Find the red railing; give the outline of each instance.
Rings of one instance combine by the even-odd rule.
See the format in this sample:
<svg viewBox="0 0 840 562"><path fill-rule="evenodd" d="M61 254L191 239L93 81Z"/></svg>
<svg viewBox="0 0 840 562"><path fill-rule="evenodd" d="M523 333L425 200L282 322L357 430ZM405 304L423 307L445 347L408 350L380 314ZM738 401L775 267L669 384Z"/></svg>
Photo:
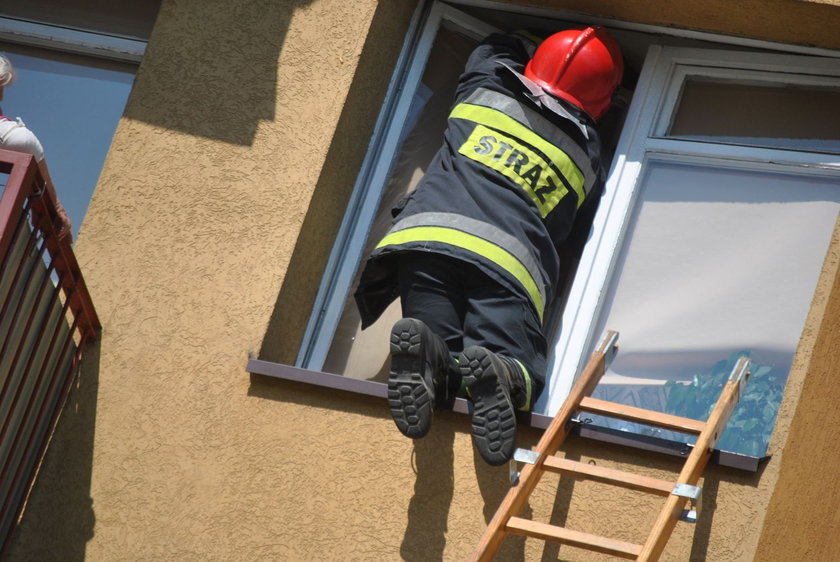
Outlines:
<svg viewBox="0 0 840 562"><path fill-rule="evenodd" d="M4 551L13 530L22 517L25 506L80 363L86 343L97 337L100 325L68 237L59 237L62 224L55 190L47 175L31 155L0 149L0 180L6 180L0 199L0 548L0 555Z"/></svg>

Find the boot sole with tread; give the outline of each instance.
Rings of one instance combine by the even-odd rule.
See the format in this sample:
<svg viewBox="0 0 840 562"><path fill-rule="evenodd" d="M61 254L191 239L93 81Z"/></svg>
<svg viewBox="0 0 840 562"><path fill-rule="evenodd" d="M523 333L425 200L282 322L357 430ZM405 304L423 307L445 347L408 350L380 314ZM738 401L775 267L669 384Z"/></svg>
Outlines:
<svg viewBox="0 0 840 562"><path fill-rule="evenodd" d="M413 439L421 438L427 434L431 426L434 406L433 382L424 378L429 365L423 365L422 335L420 325L410 319L404 319L397 322L392 330L390 342L391 364L388 382L388 402L393 420L402 434Z"/></svg>
<svg viewBox="0 0 840 562"><path fill-rule="evenodd" d="M474 377L475 381L469 385L469 394L473 403L472 426L472 436L474 445L485 461L492 466L499 466L506 463L512 458L515 447L516 425L516 415L507 386L500 381L494 365L494 360L484 348L474 347L464 350L460 360L463 377Z"/></svg>

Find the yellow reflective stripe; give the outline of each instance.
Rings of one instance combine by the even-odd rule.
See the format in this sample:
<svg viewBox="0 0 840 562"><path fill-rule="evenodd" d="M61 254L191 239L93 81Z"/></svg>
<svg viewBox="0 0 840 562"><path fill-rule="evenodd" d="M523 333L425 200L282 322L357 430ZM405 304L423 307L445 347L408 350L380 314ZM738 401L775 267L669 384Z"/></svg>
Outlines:
<svg viewBox="0 0 840 562"><path fill-rule="evenodd" d="M487 107L465 103L455 105L448 118L455 118L464 119L488 126L518 138L543 152L562 173L578 196L577 207L581 206L585 198L584 183L585 179L583 173L569 156L563 151L524 125L499 110Z"/></svg>
<svg viewBox="0 0 840 562"><path fill-rule="evenodd" d="M532 388L532 383L530 375L528 371L522 363L518 359L513 358L520 368L523 374L523 378L525 379L526 391L526 398L525 405L519 410L525 412L530 411Z"/></svg>
<svg viewBox="0 0 840 562"><path fill-rule="evenodd" d="M513 138L479 124L475 128L469 138L459 149L460 153L501 173L520 186L536 204L542 218L546 217L569 192L552 167L540 156Z"/></svg>
<svg viewBox="0 0 840 562"><path fill-rule="evenodd" d="M491 261L512 275L522 286L527 292L535 306L541 322L543 318L544 304L536 283L528 271L517 258L504 249L479 237L454 229L443 227L422 226L409 228L389 233L376 245L377 249L390 245L399 245L414 242L435 242L451 245L470 251Z"/></svg>

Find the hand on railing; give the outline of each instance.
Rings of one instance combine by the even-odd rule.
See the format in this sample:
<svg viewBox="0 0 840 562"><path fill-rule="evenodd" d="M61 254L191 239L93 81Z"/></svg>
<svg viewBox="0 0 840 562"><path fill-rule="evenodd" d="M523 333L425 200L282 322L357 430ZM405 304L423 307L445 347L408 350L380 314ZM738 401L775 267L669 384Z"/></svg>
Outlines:
<svg viewBox="0 0 840 562"><path fill-rule="evenodd" d="M59 241L67 241L69 245L72 241L72 223L65 209L61 203L57 200L57 211L58 217L61 223L57 230L58 232L57 236Z"/></svg>
<svg viewBox="0 0 840 562"><path fill-rule="evenodd" d="M62 242L66 240L68 244L72 244L72 224L68 214L58 198L57 193L55 196L55 207L59 223L55 225L58 240ZM38 163L42 175L45 181L45 186L53 186L51 189L54 194L54 187L48 168L46 160L42 159Z"/></svg>

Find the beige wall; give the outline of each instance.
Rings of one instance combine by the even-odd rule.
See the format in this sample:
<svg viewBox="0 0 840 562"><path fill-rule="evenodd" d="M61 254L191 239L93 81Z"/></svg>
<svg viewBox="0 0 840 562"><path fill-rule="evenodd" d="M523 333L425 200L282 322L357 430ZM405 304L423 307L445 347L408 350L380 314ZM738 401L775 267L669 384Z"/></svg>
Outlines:
<svg viewBox="0 0 840 562"><path fill-rule="evenodd" d="M840 19L837 8L840 4L837 0L739 0L735 2L727 0L661 0L641 2L625 2L613 0L533 0L521 2L516 0L502 0L509 3L526 4L542 8L561 9L631 22L665 26L788 43L819 46L830 48L840 48L840 38L836 32Z"/></svg>
<svg viewBox="0 0 840 562"><path fill-rule="evenodd" d="M336 223L360 160L389 76L369 69L392 68L413 6L405 1L279 0L249 1L164 1L144 60L77 243L79 259L104 327L99 347L86 364L80 384L11 553L12 559L64 560L83 555L92 560L147 559L316 559L331 551L361 515L348 518L338 510L325 513L343 493L348 452L325 446L333 424L348 430L342 442L355 442L377 415L343 412L334 418L320 393L271 388L259 396L244 369L249 350L258 350L282 286L291 261L304 282L316 283L324 256L319 251L294 253L301 237L329 237L330 222ZM361 82L356 75L363 53L368 75ZM333 148L336 128L344 127L345 137ZM336 493L318 480L328 474ZM315 209L332 216L311 217ZM325 540L309 541L312 531ZM375 102L360 109L363 98Z"/></svg>
<svg viewBox="0 0 840 562"><path fill-rule="evenodd" d="M467 556L506 489L506 469L491 469L473 456L467 417L441 413L429 438L413 443L399 435L380 400L250 376L244 370L249 349L280 362L293 360L328 250L362 157L413 6L404 0L250 0L165 0L76 247L104 328L101 339L90 351L9 556L13 560L398 560L461 560ZM773 458L758 475L713 467L704 479L706 510L696 528L680 525L664 556L669 560L751 560L761 538L768 503L772 520L802 508L775 484L794 482L807 466L807 454L788 455L782 448L791 435L809 434L815 446L832 435L831 424L813 424L811 410L823 406L815 380L829 380L840 334L823 320L827 301L836 311L839 240L835 237L771 446ZM661 2L625 15L623 2L542 2L552 6L584 9L654 23L674 24L836 47L837 36L810 30L811 22L837 21L838 8L825 3L783 1L743 3L750 11L722 2ZM644 498L565 482L532 501L534 517L597 531L611 512L608 534L631 541L641 537L617 529L618 521L631 527L654 514ZM580 441L567 454L605 465L639 466L659 476L677 468L676 460ZM540 559L544 552L539 544L512 539L502 559ZM819 505L820 489L811 477L804 492ZM539 435L522 430L521 446L534 445ZM590 559L564 548L561 558ZM797 403L800 391L814 404ZM837 461L827 452L819 460Z"/></svg>
<svg viewBox="0 0 840 562"><path fill-rule="evenodd" d="M779 467L780 476L769 507L756 558L763 561L810 560L835 560L840 550L840 512L837 508L837 499L840 495L840 480L836 477L840 459L840 449L837 445L837 433L840 426L840 385L838 381L840 366L840 276L836 275L829 291L825 296L827 303L813 350L813 356L790 429L783 436L779 431L777 447L784 447L784 455ZM836 263L840 247L835 237L832 260Z"/></svg>

